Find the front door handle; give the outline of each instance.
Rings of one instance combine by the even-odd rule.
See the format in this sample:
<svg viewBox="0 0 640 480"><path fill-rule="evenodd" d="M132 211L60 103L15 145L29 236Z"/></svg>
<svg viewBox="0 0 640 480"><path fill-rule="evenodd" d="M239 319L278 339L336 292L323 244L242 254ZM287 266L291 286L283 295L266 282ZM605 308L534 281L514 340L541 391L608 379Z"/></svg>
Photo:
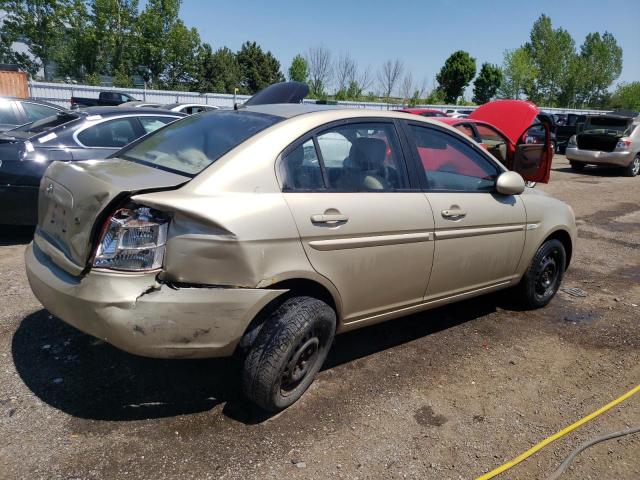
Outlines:
<svg viewBox="0 0 640 480"><path fill-rule="evenodd" d="M331 224L344 223L348 221L348 216L341 214L316 214L311 216L311 222L316 223Z"/></svg>
<svg viewBox="0 0 640 480"><path fill-rule="evenodd" d="M465 217L466 216L466 212L462 210L458 209L449 209L447 210L442 210L441 214L443 218L452 219L460 219Z"/></svg>

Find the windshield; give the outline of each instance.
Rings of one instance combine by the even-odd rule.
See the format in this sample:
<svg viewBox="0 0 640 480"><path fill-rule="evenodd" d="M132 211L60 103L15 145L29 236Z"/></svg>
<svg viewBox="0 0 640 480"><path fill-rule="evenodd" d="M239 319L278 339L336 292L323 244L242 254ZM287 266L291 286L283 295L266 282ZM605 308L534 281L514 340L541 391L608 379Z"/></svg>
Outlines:
<svg viewBox="0 0 640 480"><path fill-rule="evenodd" d="M584 124L583 131L584 133L599 134L622 135L629 134L631 130L631 119L612 117L599 116L601 117L594 117L590 119Z"/></svg>
<svg viewBox="0 0 640 480"><path fill-rule="evenodd" d="M280 117L255 112L239 111L216 111L201 115L187 117L159 130L115 154L117 157L163 169L193 176L205 169L233 148L264 129L282 120Z"/></svg>
<svg viewBox="0 0 640 480"><path fill-rule="evenodd" d="M50 130L58 126L77 119L80 115L65 112L61 112L55 115L43 118L34 122L28 123L11 130L11 134L18 136L29 136Z"/></svg>

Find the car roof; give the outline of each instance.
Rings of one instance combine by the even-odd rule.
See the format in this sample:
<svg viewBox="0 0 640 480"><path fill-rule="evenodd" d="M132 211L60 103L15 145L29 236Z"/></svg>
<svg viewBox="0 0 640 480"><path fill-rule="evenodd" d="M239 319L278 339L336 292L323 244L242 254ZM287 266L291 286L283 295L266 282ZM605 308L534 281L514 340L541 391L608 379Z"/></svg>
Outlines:
<svg viewBox="0 0 640 480"><path fill-rule="evenodd" d="M93 107L89 107L74 111L74 113L78 113L85 116L98 115L104 116L111 115L136 114L153 114L157 115L160 114L182 116L187 116L180 112L173 112L161 109L149 107L132 107L108 106L95 106Z"/></svg>
<svg viewBox="0 0 640 480"><path fill-rule="evenodd" d="M281 104L270 104L242 107L239 109L249 111L277 116L284 118L291 118L300 115L315 112L331 110L345 110L338 106L332 105L304 104L291 104L285 103Z"/></svg>
<svg viewBox="0 0 640 480"><path fill-rule="evenodd" d="M47 106L61 110L66 110L66 108L56 104L46 101L36 99L32 98L22 98L7 96L0 96L0 100L13 101L25 102Z"/></svg>
<svg viewBox="0 0 640 480"><path fill-rule="evenodd" d="M428 108L406 108L402 109L398 109L397 111L408 113L418 114L425 113L440 113L444 114L444 112L440 110L436 109Z"/></svg>

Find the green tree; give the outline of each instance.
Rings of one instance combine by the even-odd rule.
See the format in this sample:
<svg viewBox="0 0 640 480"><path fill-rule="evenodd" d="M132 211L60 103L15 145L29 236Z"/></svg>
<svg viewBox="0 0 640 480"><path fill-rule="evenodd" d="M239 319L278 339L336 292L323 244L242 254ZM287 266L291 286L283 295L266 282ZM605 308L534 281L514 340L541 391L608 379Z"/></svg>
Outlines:
<svg viewBox="0 0 640 480"><path fill-rule="evenodd" d="M197 90L203 93L207 92L222 93L234 93L234 89L239 86L241 77L239 67L235 53L226 47L221 48L214 52L209 44L205 43L200 50L198 62L200 66L197 85Z"/></svg>
<svg viewBox="0 0 640 480"><path fill-rule="evenodd" d="M581 79L580 84L581 88L577 93L577 104L582 105L596 106L602 104L602 99L606 96L608 87L620 76L622 69L622 49L612 34L606 32L601 36L598 32L588 34L580 49L579 57L581 66L575 78L577 80Z"/></svg>
<svg viewBox="0 0 640 480"><path fill-rule="evenodd" d="M0 26L0 63L15 64L22 70L28 72L32 77L36 75L39 69L39 64L31 58L28 54L14 51L12 48L12 44L17 40L17 35L7 30L4 24Z"/></svg>
<svg viewBox="0 0 640 480"><path fill-rule="evenodd" d="M45 80L52 80L51 63L54 59L55 51L62 40L72 7L71 0L7 0L2 3L1 8L8 13L4 19L3 28L9 35L15 38L19 36L26 44L31 54L38 60L39 64L44 70Z"/></svg>
<svg viewBox="0 0 640 480"><path fill-rule="evenodd" d="M308 76L308 68L307 61L299 54L293 58L290 68L288 72L290 80L295 81L302 82L306 83Z"/></svg>
<svg viewBox="0 0 640 480"><path fill-rule="evenodd" d="M542 102L546 106L552 107L558 105L563 87L567 85L572 71L571 64L575 56L575 42L569 33L561 28L554 29L550 18L543 14L535 21L530 34L530 41L523 46L528 52L537 71L537 75L532 90L529 94L529 98L536 102Z"/></svg>
<svg viewBox="0 0 640 480"><path fill-rule="evenodd" d="M521 47L517 49L505 51L502 69L503 75L502 83L498 91L499 96L506 98L518 99L522 96L532 92L534 83L538 73L537 69L527 49Z"/></svg>
<svg viewBox="0 0 640 480"><path fill-rule="evenodd" d="M90 32L94 42L94 53L96 60L96 68L99 73L114 75L116 71L132 71L136 44L134 40L135 30L138 14L138 0L90 0L91 24Z"/></svg>
<svg viewBox="0 0 640 480"><path fill-rule="evenodd" d="M201 43L197 29L193 28L189 29L179 18L169 31L166 45L165 58L165 67L161 76L162 84L167 87L172 89L181 90L187 89L195 84L199 72L198 55Z"/></svg>
<svg viewBox="0 0 640 480"><path fill-rule="evenodd" d="M623 83L619 84L609 100L609 107L615 109L626 109L640 111L640 80L628 83Z"/></svg>
<svg viewBox="0 0 640 480"><path fill-rule="evenodd" d="M93 21L84 0L75 0L73 6L73 14L69 17L63 41L56 49L54 57L57 67L57 73L61 76L67 76L82 81L84 77L91 74L98 73L97 48Z"/></svg>
<svg viewBox="0 0 640 480"><path fill-rule="evenodd" d="M156 85L161 82L161 76L165 70L167 59L167 49L170 32L178 20L180 0L149 0L138 18L136 26L136 42L138 49L139 64L143 65L149 69L151 83Z"/></svg>
<svg viewBox="0 0 640 480"><path fill-rule="evenodd" d="M125 70L122 66L114 72L113 79L113 87L123 87L127 88L133 87L133 82L131 77L127 70Z"/></svg>
<svg viewBox="0 0 640 480"><path fill-rule="evenodd" d="M498 66L487 63L483 63L479 73L474 82L473 98L471 99L477 104L482 104L487 102L494 98L502 82L502 70Z"/></svg>
<svg viewBox="0 0 640 480"><path fill-rule="evenodd" d="M462 96L466 87L476 74L476 60L464 51L456 51L446 60L444 65L436 77L439 84L439 88L444 94L445 101L449 103L455 103L460 96Z"/></svg>
<svg viewBox="0 0 640 480"><path fill-rule="evenodd" d="M236 56L241 75L240 87L241 93L252 94L274 83L284 81L284 77L280 70L280 64L270 51L264 52L260 46L255 42L245 42L239 51Z"/></svg>

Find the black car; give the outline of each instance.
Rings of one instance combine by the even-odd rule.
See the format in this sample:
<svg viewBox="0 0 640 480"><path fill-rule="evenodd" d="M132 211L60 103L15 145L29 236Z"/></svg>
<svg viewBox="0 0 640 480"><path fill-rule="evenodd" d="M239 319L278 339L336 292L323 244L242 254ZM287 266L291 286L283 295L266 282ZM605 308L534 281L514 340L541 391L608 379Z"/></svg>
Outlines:
<svg viewBox="0 0 640 480"><path fill-rule="evenodd" d="M31 99L22 99L10 97L0 97L0 132L15 128L15 127L44 118L65 110L63 107L47 102Z"/></svg>
<svg viewBox="0 0 640 480"><path fill-rule="evenodd" d="M557 145L556 132L557 127L553 115L543 112L538 114L536 119L527 133L526 143L545 143L546 134L543 124L546 124L550 133L550 139L554 153L556 150L556 143Z"/></svg>
<svg viewBox="0 0 640 480"><path fill-rule="evenodd" d="M128 94L124 93L109 91L104 91L99 93L98 98L78 97L72 96L70 100L71 108L74 109L95 106L115 106L130 102L137 101L139 100Z"/></svg>
<svg viewBox="0 0 640 480"><path fill-rule="evenodd" d="M133 141L153 131L186 115L182 113L148 108L91 107L80 111L63 111L59 113L0 134L0 224L33 225L37 223L37 198L40 181L48 165L54 161L71 161L95 159L104 159Z"/></svg>

